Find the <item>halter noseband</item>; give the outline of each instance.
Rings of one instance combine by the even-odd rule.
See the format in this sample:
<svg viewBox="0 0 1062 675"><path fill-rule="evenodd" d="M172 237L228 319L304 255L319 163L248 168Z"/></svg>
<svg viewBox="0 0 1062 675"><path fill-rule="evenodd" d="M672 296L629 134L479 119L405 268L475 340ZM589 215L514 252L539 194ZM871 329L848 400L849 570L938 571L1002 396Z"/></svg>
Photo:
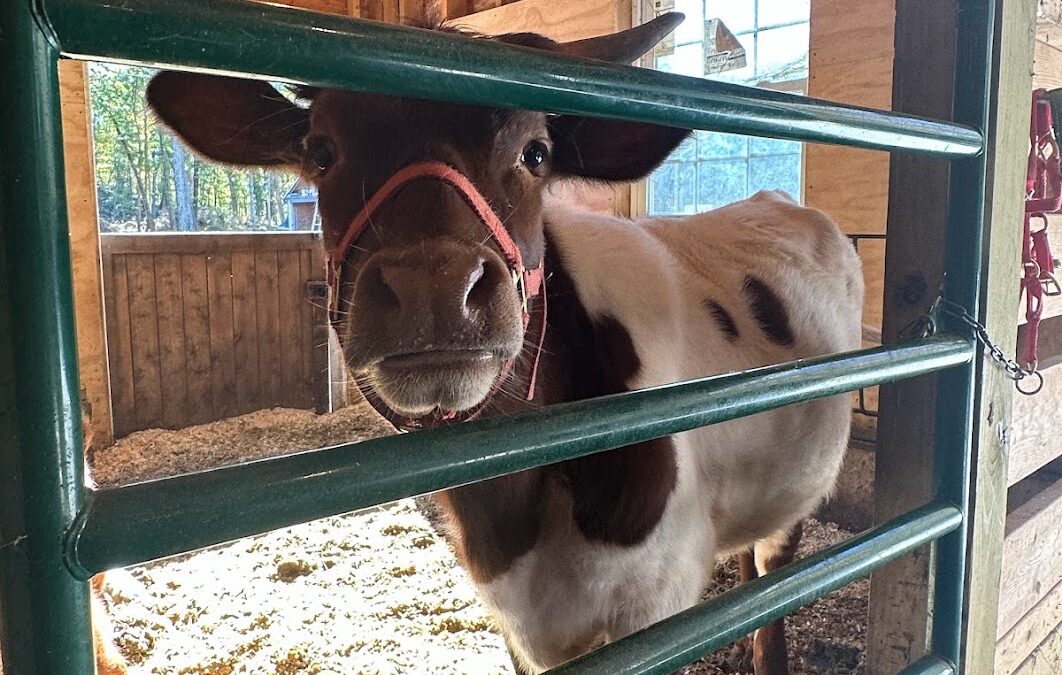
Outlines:
<svg viewBox="0 0 1062 675"><path fill-rule="evenodd" d="M354 243L366 229L372 218L385 202L410 182L423 178L439 180L451 186L472 210L487 229L506 261L521 301L522 325L526 332L531 318L528 301L540 295L543 299L540 329L529 375L526 400L532 400L535 394L536 376L545 333L546 317L544 268L541 260L536 268L526 269L519 249L488 202L465 175L450 165L437 161L425 161L408 165L394 173L372 196L354 217L343 237L329 255L326 262L326 279L329 290L329 318L334 327L340 324L340 285L342 277L342 267ZM502 384L514 365L514 358L504 363L487 398L474 409L459 413L452 412L412 419L398 414L372 392L355 380L367 400L396 427L409 429L432 426L441 422L462 421L473 418L483 409Z"/></svg>

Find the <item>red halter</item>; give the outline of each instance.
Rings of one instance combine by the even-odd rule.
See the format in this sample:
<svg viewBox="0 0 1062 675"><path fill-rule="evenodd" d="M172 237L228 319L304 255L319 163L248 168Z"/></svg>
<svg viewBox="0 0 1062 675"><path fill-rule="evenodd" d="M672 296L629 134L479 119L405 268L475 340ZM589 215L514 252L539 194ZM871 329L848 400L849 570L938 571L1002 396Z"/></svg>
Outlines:
<svg viewBox="0 0 1062 675"><path fill-rule="evenodd" d="M1054 276L1055 265L1047 234L1047 213L1056 213L1062 210L1062 168L1058 143L1054 133L1052 108L1046 90L1040 89L1033 92L1030 140L1030 152L1027 171L1026 197L1022 255L1023 273L1021 288L1025 295L1027 328L1024 341L1018 347L1018 362L1031 372L1037 370L1038 332L1044 306L1044 296L1062 295L1062 289ZM1040 220L1043 226L1039 229L1033 228L1032 219Z"/></svg>
<svg viewBox="0 0 1062 675"><path fill-rule="evenodd" d="M354 217L341 240L331 252L326 262L326 278L329 289L329 317L334 326L340 323L340 286L343 265L353 244L365 230L373 216L389 198L412 181L424 178L439 180L453 187L488 230L506 260L522 305L522 323L526 332L531 316L527 301L541 295L543 300L539 333L529 375L526 400L534 399L537 372L544 339L546 322L545 283L542 260L536 268L526 269L519 249L492 208L470 180L456 169L440 161L425 161L408 165L393 174ZM446 412L426 418L411 419L395 412L372 392L358 384L366 398L377 410L397 427L408 429L432 426L442 422L465 421L479 414L502 384L514 365L513 360L508 360L502 367L486 400L474 409L461 412Z"/></svg>

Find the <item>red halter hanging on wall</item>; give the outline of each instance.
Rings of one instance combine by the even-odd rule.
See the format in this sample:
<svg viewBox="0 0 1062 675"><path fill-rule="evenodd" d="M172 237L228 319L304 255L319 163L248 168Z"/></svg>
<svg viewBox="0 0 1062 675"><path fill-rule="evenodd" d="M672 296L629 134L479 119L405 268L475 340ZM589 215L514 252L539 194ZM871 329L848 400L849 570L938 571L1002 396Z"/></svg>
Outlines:
<svg viewBox="0 0 1062 675"><path fill-rule="evenodd" d="M1023 275L1020 287L1025 296L1027 325L1024 340L1018 347L1018 360L1021 366L1033 372L1037 367L1038 335L1045 297L1062 294L1062 290L1054 276L1055 263L1048 238L1048 222L1046 214L1062 211L1062 171L1059 149L1053 125L1053 111L1045 89L1038 89L1033 93L1030 132L1030 152L1028 161L1022 255Z"/></svg>

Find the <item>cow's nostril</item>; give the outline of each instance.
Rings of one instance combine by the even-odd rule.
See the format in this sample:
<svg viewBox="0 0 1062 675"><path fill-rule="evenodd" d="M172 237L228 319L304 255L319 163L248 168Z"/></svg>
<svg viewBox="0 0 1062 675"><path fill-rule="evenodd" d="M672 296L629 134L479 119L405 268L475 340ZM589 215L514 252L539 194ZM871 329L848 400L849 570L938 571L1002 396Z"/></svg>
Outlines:
<svg viewBox="0 0 1062 675"><path fill-rule="evenodd" d="M465 304L468 309L484 309L489 306L492 293L492 285L496 282L491 273L491 269L485 260L480 260L478 265L472 270L469 277L468 290L466 297Z"/></svg>

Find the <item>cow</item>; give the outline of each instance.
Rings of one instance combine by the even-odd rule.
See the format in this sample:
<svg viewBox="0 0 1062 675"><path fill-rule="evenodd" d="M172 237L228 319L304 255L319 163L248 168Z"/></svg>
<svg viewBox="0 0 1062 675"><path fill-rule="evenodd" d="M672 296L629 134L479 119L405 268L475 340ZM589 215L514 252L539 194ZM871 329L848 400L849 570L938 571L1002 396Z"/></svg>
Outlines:
<svg viewBox="0 0 1062 675"><path fill-rule="evenodd" d="M266 82L196 73L159 72L148 86L147 98L158 119L204 158L233 166L293 169L317 186L328 265L331 321L354 381L373 405L398 428L421 429L859 348L863 287L858 256L829 217L773 191L690 217L629 219L583 212L550 199L551 187L566 180L616 183L643 179L691 133L688 129L571 115L400 98L381 94L301 87L288 97ZM448 520L455 552L497 621L519 673L539 673L696 604L722 555L741 554L744 579L771 572L794 558L802 520L830 493L846 448L850 419L848 398L841 395L440 492L433 497ZM530 32L485 37L445 28L469 39L484 39L581 58L630 64L673 30L682 16L670 14L617 34L562 44ZM783 627L780 620L757 631L751 651L758 675L788 672Z"/></svg>

